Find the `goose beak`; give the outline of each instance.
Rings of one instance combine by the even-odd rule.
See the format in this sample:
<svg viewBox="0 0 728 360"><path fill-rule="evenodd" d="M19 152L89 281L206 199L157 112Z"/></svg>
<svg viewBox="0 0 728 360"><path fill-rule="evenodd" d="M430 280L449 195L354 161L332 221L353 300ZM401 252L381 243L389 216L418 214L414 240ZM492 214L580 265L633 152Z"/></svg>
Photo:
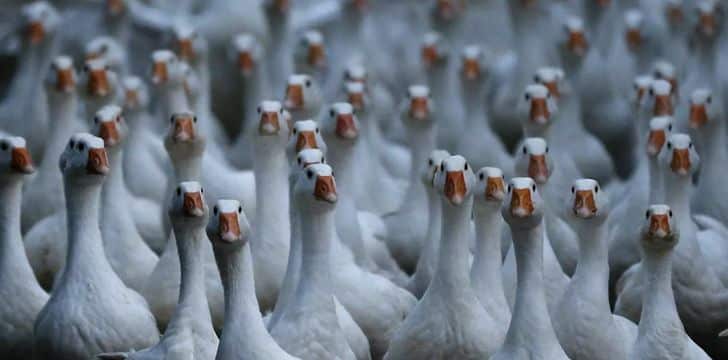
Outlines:
<svg viewBox="0 0 728 360"><path fill-rule="evenodd" d="M360 92L354 92L348 94L347 100L352 106L355 110L359 111L364 109L365 103L364 98L364 94Z"/></svg>
<svg viewBox="0 0 728 360"><path fill-rule="evenodd" d="M234 212L229 213L221 213L219 216L219 235L222 240L229 243L232 243L241 239L241 232L238 220L238 215Z"/></svg>
<svg viewBox="0 0 728 360"><path fill-rule="evenodd" d="M153 65L152 72L152 82L157 85L164 83L168 80L168 71L166 63L159 61L155 61Z"/></svg>
<svg viewBox="0 0 728 360"><path fill-rule="evenodd" d="M238 56L237 62L240 70L244 75L248 76L252 73L255 66L255 62L250 52L248 51L239 51Z"/></svg>
<svg viewBox="0 0 728 360"><path fill-rule="evenodd" d="M90 70L88 80L87 87L87 91L89 95L96 96L106 96L110 91L110 86L108 80L107 74L105 69L98 69L96 70Z"/></svg>
<svg viewBox="0 0 728 360"><path fill-rule="evenodd" d="M546 159L545 155L531 155L529 159L528 172L529 177L533 178L537 183L541 184L545 183L548 179L549 175L549 171L548 167L546 163Z"/></svg>
<svg viewBox="0 0 728 360"><path fill-rule="evenodd" d="M107 0L106 3L107 7L107 12L111 15L116 16L121 14L124 10L124 0Z"/></svg>
<svg viewBox="0 0 728 360"><path fill-rule="evenodd" d="M529 216L533 214L534 210L533 201L532 203L531 193L529 189L513 189L512 194L510 206L510 212L512 216L519 218L524 218Z"/></svg>
<svg viewBox="0 0 728 360"><path fill-rule="evenodd" d="M672 159L670 165L672 171L680 175L684 176L689 174L691 165L689 154L689 149L674 149Z"/></svg>
<svg viewBox="0 0 728 360"><path fill-rule="evenodd" d="M183 207L184 215L188 217L201 217L204 213L202 197L200 192L189 192L184 194L183 203Z"/></svg>
<svg viewBox="0 0 728 360"><path fill-rule="evenodd" d="M183 117L177 118L175 120L173 132L173 139L180 142L189 141L195 138L195 130L193 124L193 120L188 117Z"/></svg>
<svg viewBox="0 0 728 360"><path fill-rule="evenodd" d="M110 147L115 147L119 142L120 138L117 126L116 127L116 122L113 121L109 122L104 122L100 123L99 128L99 136L104 140L105 146Z"/></svg>
<svg viewBox="0 0 728 360"><path fill-rule="evenodd" d="M109 170L109 166L108 161L107 154L104 148L92 148L88 150L88 156L86 169L88 174L99 175L104 175L108 174Z"/></svg>
<svg viewBox="0 0 728 360"><path fill-rule="evenodd" d="M467 58L463 60L462 73L465 79L470 80L475 80L479 78L481 73L480 66L479 62L475 59Z"/></svg>
<svg viewBox="0 0 728 360"><path fill-rule="evenodd" d="M683 18L683 14L682 9L678 6L669 4L666 9L667 17L672 24L678 24L682 22Z"/></svg>
<svg viewBox="0 0 728 360"><path fill-rule="evenodd" d="M596 1L599 6L604 8L605 7L609 6L611 2L611 0L596 0Z"/></svg>
<svg viewBox="0 0 728 360"><path fill-rule="evenodd" d="M549 93L557 99L560 97L560 93L557 81L549 81L547 82L543 82L543 85L548 89Z"/></svg>
<svg viewBox="0 0 728 360"><path fill-rule="evenodd" d="M336 128L335 132L338 137L349 140L356 139L358 135L358 130L354 118L353 114L338 114L336 118Z"/></svg>
<svg viewBox="0 0 728 360"><path fill-rule="evenodd" d="M671 231L669 223L668 215L664 214L652 214L650 217L649 235L660 238L664 238L670 235Z"/></svg>
<svg viewBox="0 0 728 360"><path fill-rule="evenodd" d="M278 116L278 112L262 112L258 130L259 134L263 136L269 136L277 134L280 130L280 126Z"/></svg>
<svg viewBox="0 0 728 360"><path fill-rule="evenodd" d="M428 99L424 97L414 97L411 99L409 113L411 117L417 120L426 120L429 115L429 108Z"/></svg>
<svg viewBox="0 0 728 360"><path fill-rule="evenodd" d="M422 49L421 54L422 62L426 67L430 67L436 63L439 57L437 48L433 45L425 45Z"/></svg>
<svg viewBox="0 0 728 360"><path fill-rule="evenodd" d="M548 107L547 100L544 98L534 98L531 100L530 115L529 113L530 121L539 124L546 124L550 117L550 113Z"/></svg>
<svg viewBox="0 0 728 360"><path fill-rule="evenodd" d="M679 91L678 82L676 78L674 77L667 77L663 78L671 85L671 90L670 94L676 97L679 95Z"/></svg>
<svg viewBox="0 0 728 360"><path fill-rule="evenodd" d="M661 150L663 146L666 141L666 135L664 130L652 130L649 134L647 145L647 153L652 156L656 156Z"/></svg>
<svg viewBox="0 0 728 360"><path fill-rule="evenodd" d="M284 104L285 108L292 110L301 109L304 104L303 89L301 85L297 84L289 84L286 90L286 94Z"/></svg>
<svg viewBox="0 0 728 360"><path fill-rule="evenodd" d="M318 176L315 185L314 196L316 199L330 203L337 203L337 195L335 182L333 176Z"/></svg>
<svg viewBox="0 0 728 360"><path fill-rule="evenodd" d="M73 71L70 67L69 69L59 69L56 74L56 90L66 93L70 93L75 87L75 80Z"/></svg>
<svg viewBox="0 0 728 360"><path fill-rule="evenodd" d="M177 41L178 50L178 54L181 59L188 60L193 60L195 57L195 53L192 40L189 38L182 38Z"/></svg>
<svg viewBox="0 0 728 360"><path fill-rule="evenodd" d="M642 98L643 99L645 94L647 91L647 89L641 86L637 86L636 88L635 101L636 106L639 107L642 102Z"/></svg>
<svg viewBox="0 0 728 360"><path fill-rule="evenodd" d="M447 20L453 19L456 15L457 10L455 5L452 0L437 0L436 11L440 18Z"/></svg>
<svg viewBox="0 0 728 360"><path fill-rule="evenodd" d="M457 206L462 204L465 198L467 190L463 171L449 171L446 175L444 192L445 196L451 204Z"/></svg>
<svg viewBox="0 0 728 360"><path fill-rule="evenodd" d="M715 33L716 23L715 16L711 13L701 13L699 19L699 24L698 26L700 30L704 35L711 36Z"/></svg>
<svg viewBox="0 0 728 360"><path fill-rule="evenodd" d="M672 101L669 95L655 95L655 102L653 110L653 116L671 116L673 113Z"/></svg>
<svg viewBox="0 0 728 360"><path fill-rule="evenodd" d="M32 174L35 170L31 157L28 151L25 147L17 147L12 149L11 156L11 168L16 171L20 173L27 174Z"/></svg>
<svg viewBox="0 0 728 360"><path fill-rule="evenodd" d="M703 104L691 104L690 108L690 112L689 119L690 127L695 129L700 128L705 125L708 121L708 117L705 105Z"/></svg>
<svg viewBox="0 0 728 360"><path fill-rule="evenodd" d="M368 2L368 0L354 0L353 3L355 7L358 11L362 12L366 11L369 5Z"/></svg>
<svg viewBox="0 0 728 360"><path fill-rule="evenodd" d="M321 44L310 44L308 48L307 59L308 64L312 66L319 67L323 67L325 64L326 56L324 46Z"/></svg>
<svg viewBox="0 0 728 360"><path fill-rule="evenodd" d="M40 21L34 21L29 23L26 29L26 33L29 39L31 44L38 44L44 39L45 35L45 27Z"/></svg>
<svg viewBox="0 0 728 360"><path fill-rule="evenodd" d="M125 91L124 104L125 102L125 107L130 108L136 108L140 105L139 100L139 96L137 91L132 89L128 89Z"/></svg>
<svg viewBox="0 0 728 360"><path fill-rule="evenodd" d="M588 43L584 34L582 31L569 31L569 38L567 42L567 48L572 52L578 56L584 56L589 48Z"/></svg>
<svg viewBox="0 0 728 360"><path fill-rule="evenodd" d="M318 148L315 133L311 131L301 131L298 135L296 145L296 152L299 152L304 149L311 149Z"/></svg>
<svg viewBox="0 0 728 360"><path fill-rule="evenodd" d="M585 219L593 218L596 214L597 210L592 190L577 190L575 193L573 208L574 215L580 218Z"/></svg>
<svg viewBox="0 0 728 360"><path fill-rule="evenodd" d="M275 8L278 9L279 12L284 13L288 11L290 7L290 5L289 0L275 0L274 3Z"/></svg>
<svg viewBox="0 0 728 360"><path fill-rule="evenodd" d="M636 28L629 28L625 35L625 40L630 50L634 51L638 49L642 42L642 36L640 30Z"/></svg>
<svg viewBox="0 0 728 360"><path fill-rule="evenodd" d="M503 179L499 177L488 177L486 185L485 198L488 201L501 201L505 198L505 193Z"/></svg>

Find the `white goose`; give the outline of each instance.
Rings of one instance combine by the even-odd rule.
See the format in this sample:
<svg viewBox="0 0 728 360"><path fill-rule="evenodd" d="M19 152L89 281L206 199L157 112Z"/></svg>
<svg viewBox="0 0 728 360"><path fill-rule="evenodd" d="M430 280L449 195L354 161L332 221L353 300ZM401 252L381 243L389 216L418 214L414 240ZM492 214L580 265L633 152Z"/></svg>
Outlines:
<svg viewBox="0 0 728 360"><path fill-rule="evenodd" d="M435 31L425 34L422 45L422 56L421 60L425 77L433 99L437 106L434 110L434 115L438 120L436 124L436 136L438 146L445 148L453 148L464 125L462 119L462 110L458 103L457 96L458 92L455 74L455 66L450 66L451 58L447 40Z"/></svg>
<svg viewBox="0 0 728 360"><path fill-rule="evenodd" d="M81 90L79 93L84 101L84 107L86 118L91 118L102 108L107 105L115 104L119 101L120 86L117 74L110 68L108 62L103 58L93 58L85 61L83 69L79 77L79 82Z"/></svg>
<svg viewBox="0 0 728 360"><path fill-rule="evenodd" d="M150 346L158 341L159 335L155 322L146 302L140 295L126 287L113 270L104 253L99 225L99 207L102 185L109 168L103 140L88 134L77 134L72 136L60 160L60 169L63 173L67 207L69 247L66 266L49 300L35 321L34 358L41 359L76 358L89 358L101 352L116 351Z"/></svg>
<svg viewBox="0 0 728 360"><path fill-rule="evenodd" d="M610 211L607 194L600 188L599 183L592 179L579 179L574 181L571 190L571 197L566 210L579 234L579 261L575 272L557 307L553 322L555 332L565 352L573 359L626 359L637 336L637 326L629 320L611 313L608 284L609 274L607 250L608 218Z"/></svg>
<svg viewBox="0 0 728 360"><path fill-rule="evenodd" d="M331 88L331 84L334 83L328 65L328 58L325 40L323 34L317 30L307 30L300 35L299 41L294 43L293 50L293 54L294 70L299 74L309 74L317 82L326 98L330 98Z"/></svg>
<svg viewBox="0 0 728 360"><path fill-rule="evenodd" d="M22 187L26 177L35 171L23 137L0 137L0 217L3 231L0 235L0 295L5 299L0 308L0 321L5 329L0 336L0 354L10 360L18 360L23 359L33 352L33 323L48 299L48 295L40 286L34 276L33 271L24 252L23 241L20 228L21 201Z"/></svg>
<svg viewBox="0 0 728 360"><path fill-rule="evenodd" d="M249 244L250 226L239 202L235 200L219 200L214 207L207 228L207 234L212 244L225 289L225 311L227 319L224 325L217 352L216 359L221 360L241 359L260 360L273 359L290 360L297 359L280 348L270 335L264 325L259 310L259 306L255 293L252 258Z"/></svg>
<svg viewBox="0 0 728 360"><path fill-rule="evenodd" d="M288 79L284 100L284 108L289 111L293 117L294 121L310 119L317 119L323 103L322 95L319 83L313 79L310 75L302 74L293 74Z"/></svg>
<svg viewBox="0 0 728 360"><path fill-rule="evenodd" d="M114 38L109 36L100 36L93 39L85 45L84 54L86 59L94 59L98 58L103 59L106 64L115 72L120 75L124 76L129 73L128 66L127 52L124 46Z"/></svg>
<svg viewBox="0 0 728 360"><path fill-rule="evenodd" d="M507 193L502 209L502 215L510 227L517 259L518 275L518 288L511 322L502 348L490 360L533 359L545 360L568 359L558 340L553 328L546 302L546 295L543 270L544 222L544 202L533 179L517 177L512 179L508 186Z"/></svg>
<svg viewBox="0 0 728 360"><path fill-rule="evenodd" d="M292 12L288 0L264 0L263 6L268 24L268 30L270 35L269 44L265 49L266 53L265 58L269 60L268 73L269 80L274 89L284 88L288 78L293 72L292 54L290 53L292 28L291 22Z"/></svg>
<svg viewBox="0 0 728 360"><path fill-rule="evenodd" d="M183 359L213 359L218 346L218 338L214 331L205 294L206 250L205 245L210 245L204 229L210 215L203 196L204 190L198 182L180 182L175 189L168 206L169 217L175 236L170 240L178 243L181 278L179 300L168 326L158 344L137 352L134 346L124 350L129 353L100 353L97 358L109 360L134 359L142 360Z"/></svg>
<svg viewBox="0 0 728 360"><path fill-rule="evenodd" d="M483 359L490 357L501 346L505 333L502 328L498 330L493 317L485 311L470 283L467 258L469 254L470 221L476 178L466 160L462 156L454 155L443 160L433 182L441 195L443 220L442 235L436 272L429 287L422 298L394 334L384 360L423 358Z"/></svg>
<svg viewBox="0 0 728 360"><path fill-rule="evenodd" d="M628 359L702 360L711 358L688 337L678 314L672 282L673 273L672 268L673 250L681 238L679 221L673 220L673 212L668 205L651 205L646 213L646 220L640 232L640 239L646 281L643 299L644 304L640 318L639 329L639 334Z"/></svg>

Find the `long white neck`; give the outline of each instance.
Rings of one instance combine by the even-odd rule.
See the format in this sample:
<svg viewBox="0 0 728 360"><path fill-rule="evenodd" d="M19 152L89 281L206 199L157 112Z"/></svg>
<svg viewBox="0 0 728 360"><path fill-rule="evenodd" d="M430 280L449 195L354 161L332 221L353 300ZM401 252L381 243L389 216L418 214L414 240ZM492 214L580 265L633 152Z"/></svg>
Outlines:
<svg viewBox="0 0 728 360"><path fill-rule="evenodd" d="M670 343L677 344L678 340L682 341L683 333L676 333L674 329L683 329L676 307L672 285L672 251L653 251L643 251L643 265L645 269L646 284L643 293L643 301L638 333L638 339L649 342L648 348L658 348Z"/></svg>
<svg viewBox="0 0 728 360"><path fill-rule="evenodd" d="M50 63L52 59L51 54L55 48L56 39L47 39L47 43L38 46L32 45L26 45L22 47L19 59L19 67L8 91L8 101L27 101L28 97L35 98L36 92L40 92L43 81L50 67Z"/></svg>
<svg viewBox="0 0 728 360"><path fill-rule="evenodd" d="M503 303L505 303L505 296L501 276L502 259L501 252L501 240L503 221L500 211L499 204L495 203L490 204L478 204L473 207L473 211L476 235L476 248L474 256L474 260L471 270L471 279L475 282L479 283L476 287L480 289L487 289L491 296L503 299Z"/></svg>
<svg viewBox="0 0 728 360"><path fill-rule="evenodd" d="M275 94L271 89L266 70L266 63L257 64L251 75L242 78L242 104L244 111L241 127L242 132L239 136L247 135L255 131L256 121L259 117L257 110L258 105L264 100L268 99ZM282 93L283 88L280 89Z"/></svg>
<svg viewBox="0 0 728 360"><path fill-rule="evenodd" d="M273 247L280 247L288 249L290 245L289 241L290 237L289 198L286 192L288 188L288 177L289 167L284 147L273 144L262 144L268 140L263 137L255 139L254 150L255 154L253 166L255 174L257 208L256 213L257 225L256 234L250 243L254 253L258 249Z"/></svg>
<svg viewBox="0 0 728 360"><path fill-rule="evenodd" d="M325 307L333 312L333 294L331 284L331 248L334 235L334 214L332 210L313 213L302 204L297 204L301 220L302 258L300 279L296 295L299 302L308 304L312 303L331 304Z"/></svg>
<svg viewBox="0 0 728 360"><path fill-rule="evenodd" d="M190 104L182 84L170 84L162 86L159 93L161 98L160 105L161 115L164 119L168 119L173 114L177 112L189 111L193 111L191 104Z"/></svg>
<svg viewBox="0 0 728 360"><path fill-rule="evenodd" d="M411 161L412 166L409 179L410 183L410 187L423 187L422 183L420 180L420 169L426 162L429 154L435 146L435 141L434 130L432 126L429 126L425 128L414 128L407 129L407 142L410 150L412 162Z"/></svg>
<svg viewBox="0 0 728 360"><path fill-rule="evenodd" d="M473 200L473 195L468 195L460 206L453 205L445 198L441 196L442 218L442 225L441 238L437 268L430 287L452 295L460 293L465 289L471 288L469 274L469 264L468 260L470 253L469 246L470 224L470 217Z"/></svg>
<svg viewBox="0 0 728 360"><path fill-rule="evenodd" d="M190 156L176 161L175 162L173 158L173 163L175 174L175 183L186 181L199 181L201 176L201 170L202 154Z"/></svg>
<svg viewBox="0 0 728 360"><path fill-rule="evenodd" d="M679 221L679 226L683 234L683 240L678 245L686 243L690 230L694 225L691 217L690 202L691 176L680 176L673 173L668 169L662 169L664 176L664 198L666 203L678 217Z"/></svg>
<svg viewBox="0 0 728 360"><path fill-rule="evenodd" d="M269 23L270 39L270 46L266 46L266 58L271 62L268 68L271 83L275 91L283 91L286 79L291 75L293 68L292 56L290 50L290 35L291 33L289 24L290 14L282 14L274 10L275 14L269 14L267 17Z"/></svg>
<svg viewBox="0 0 728 360"><path fill-rule="evenodd" d="M664 202L664 178L659 167L659 164L656 156L647 155L647 159L649 178L649 204L658 204Z"/></svg>
<svg viewBox="0 0 728 360"><path fill-rule="evenodd" d="M44 151L43 157L44 161L40 165L39 173L58 173L58 158L67 144L74 131L74 124L78 111L78 99L76 93L68 94L50 94L48 98L50 137L49 141Z"/></svg>
<svg viewBox="0 0 728 360"><path fill-rule="evenodd" d="M489 131L490 129L487 125L487 119L485 118L486 110L486 103L484 93L484 85L481 83L485 80L477 79L473 81L467 80L463 80L465 83L461 90L465 112L465 121L468 129L482 131L484 130Z"/></svg>
<svg viewBox="0 0 728 360"><path fill-rule="evenodd" d="M33 271L28 261L22 239L20 224L21 205L22 187L23 183L20 178L9 178L0 180L0 274L11 274L12 277L34 282L37 286Z"/></svg>
<svg viewBox="0 0 728 360"><path fill-rule="evenodd" d="M425 284L425 288L429 285L435 272L437 267L440 244L440 239L442 231L442 212L440 196L431 186L425 186L427 197L429 215L428 216L429 220L427 226L427 235L423 250L416 267L416 272L413 276L414 281L420 284ZM415 294L420 298L422 294ZM424 290L424 288L418 288L418 290Z"/></svg>
<svg viewBox="0 0 728 360"><path fill-rule="evenodd" d="M600 309L607 313L611 312L609 301L608 280L609 280L608 247L607 241L608 231L608 226L606 221L601 223L593 224L591 220L578 219L575 227L579 237L579 257L576 269L569 285L582 297L587 297L592 304L599 305Z"/></svg>
<svg viewBox="0 0 728 360"><path fill-rule="evenodd" d="M724 119L715 119L716 124L710 128L699 131L699 135L701 147L702 161L705 165L701 167L701 179L721 179L723 172L723 166L728 160L728 154L725 136L725 127L723 124Z"/></svg>

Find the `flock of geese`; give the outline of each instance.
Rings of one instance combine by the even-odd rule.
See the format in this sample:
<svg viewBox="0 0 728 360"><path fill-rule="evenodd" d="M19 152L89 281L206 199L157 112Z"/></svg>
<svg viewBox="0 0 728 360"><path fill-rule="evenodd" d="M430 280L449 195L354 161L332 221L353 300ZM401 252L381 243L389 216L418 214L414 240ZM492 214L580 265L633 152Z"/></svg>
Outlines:
<svg viewBox="0 0 728 360"><path fill-rule="evenodd" d="M724 111L728 103L728 33L723 0L313 0L154 0L40 1L4 0L0 8L0 235L0 359L110 359L246 359L369 360L480 359L689 360L728 357L728 185L728 131Z"/></svg>

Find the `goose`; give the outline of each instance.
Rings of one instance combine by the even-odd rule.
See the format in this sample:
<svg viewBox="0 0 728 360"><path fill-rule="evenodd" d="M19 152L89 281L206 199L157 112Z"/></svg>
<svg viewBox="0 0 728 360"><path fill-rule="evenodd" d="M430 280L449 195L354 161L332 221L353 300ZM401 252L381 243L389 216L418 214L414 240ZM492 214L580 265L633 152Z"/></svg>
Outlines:
<svg viewBox="0 0 728 360"><path fill-rule="evenodd" d="M552 207L567 201L557 199L552 201L553 206L545 202L541 206L545 238L543 248L543 267L542 272L546 280L545 284L546 302L551 314L555 311L556 305L568 285L568 278L557 256L556 248L560 245L570 245L561 247L561 255L565 254L564 249L568 249L572 252L578 252L578 240L573 230L559 217L559 213ZM554 166L550 155L546 152L547 146L546 142L540 138L530 138L525 140L523 147L526 151L521 151L516 159L515 171L516 175L526 175L535 181L541 197L548 197L549 190L555 188L556 184L550 182L550 175L556 172L551 170ZM502 270L503 282L507 298L512 309L517 299L517 264L515 248L511 246L505 258ZM574 260L576 260L576 255L572 255Z"/></svg>
<svg viewBox="0 0 728 360"><path fill-rule="evenodd" d="M286 194L288 175L288 161L286 155L286 146L291 132L283 114L285 110L278 101L264 101L258 106L259 119L256 134L252 136L253 144L253 157L257 203L256 214L257 223L252 235L250 247L254 261L253 263L257 298L262 310L272 309L275 304L285 273L286 262L289 256L290 244L290 220L286 211L289 207L289 200Z"/></svg>
<svg viewBox="0 0 728 360"><path fill-rule="evenodd" d="M505 332L495 326L495 320L480 303L477 296L470 283L468 262L463 260L469 255L470 217L473 201L476 179L470 166L462 156L454 155L443 160L439 170L434 176L433 184L441 195L442 217L442 238L436 270L430 285L423 296L393 336L388 350L384 358L389 360L432 357L441 358L481 359L490 357L500 346L505 336Z"/></svg>
<svg viewBox="0 0 728 360"><path fill-rule="evenodd" d="M543 247L545 239L544 226L544 202L534 180L530 178L517 177L510 180L502 208L502 216L510 228L517 258L516 262L518 269L518 289L512 317L503 346L491 358L492 360L511 359L569 359L559 342L553 328L546 301L543 267Z"/></svg>
<svg viewBox="0 0 728 360"><path fill-rule="evenodd" d="M330 257L332 238L334 234L334 211L337 198L335 181L330 166L323 164L314 164L307 167L305 176L299 176L294 189L294 196L301 220L302 249L301 276L296 291L296 296L271 331L271 335L282 348L292 355L303 358L325 358L358 359L347 342L336 315L333 292L330 283L331 274Z"/></svg>
<svg viewBox="0 0 728 360"><path fill-rule="evenodd" d="M309 75L303 74L293 74L288 79L283 103L286 110L290 112L294 121L310 119L317 119L323 103L323 99L321 90L317 81Z"/></svg>
<svg viewBox="0 0 728 360"><path fill-rule="evenodd" d="M22 35L20 43L19 66L9 86L6 97L0 103L0 129L5 132L24 137L28 144L29 151L33 154L42 154L45 146L49 126L48 109L44 106L37 106L46 102L45 95L41 86L57 50L58 40L56 33L61 20L60 15L56 9L46 1L36 1L25 4L20 9L20 30ZM38 161L42 161L42 157L38 156ZM16 121L21 118L26 121ZM22 229L27 230L25 224Z"/></svg>
<svg viewBox="0 0 728 360"><path fill-rule="evenodd" d="M575 79L577 75L583 68L586 56L593 48L591 38L587 37L587 31L585 28L584 21L581 17L570 15L563 20L563 27L562 36L557 39L557 46L560 51L560 57L570 81L576 85Z"/></svg>
<svg viewBox="0 0 728 360"><path fill-rule="evenodd" d="M426 195L427 193L428 212L430 219L427 225L426 238L422 248L422 252L418 260L415 271L406 287L410 291L419 299L421 299L431 282L437 266L437 260L439 252L442 221L441 210L441 202L438 194L433 186L433 179L443 160L451 156L451 154L445 150L438 149L431 152L428 158L426 166L422 168L421 175L421 180L425 185Z"/></svg>
<svg viewBox="0 0 728 360"><path fill-rule="evenodd" d="M141 291L146 280L153 270L158 260L157 256L144 241L138 232L130 208L124 205L129 203L129 193L125 185L122 163L124 154L122 149L126 134L126 124L122 116L121 108L115 105L108 105L98 111L93 121L93 134L104 140L107 155L110 174L105 182L101 197L100 227L105 251L112 268L127 286L136 291ZM153 216L156 209L146 215Z"/></svg>
<svg viewBox="0 0 728 360"><path fill-rule="evenodd" d="M205 292L205 269L207 265L203 255L206 251L204 246L208 242L205 229L209 216L209 210L204 198L204 189L198 182L186 181L178 184L169 202L168 208L169 218L178 244L181 279L179 300L168 326L158 343L141 351L134 351L134 347L123 350L132 352L110 352L98 354L97 358L110 360L133 359L214 359L219 342L213 328Z"/></svg>
<svg viewBox="0 0 728 360"><path fill-rule="evenodd" d="M512 168L512 157L489 126L488 113L485 100L486 92L491 85L487 78L486 60L484 52L480 47L471 45L466 47L462 51L459 72L460 91L464 105L464 130L459 137L457 151L471 161L474 167L479 168L489 165L504 169L509 173Z"/></svg>
<svg viewBox="0 0 728 360"><path fill-rule="evenodd" d="M663 11L668 32L668 40L670 45L665 49L667 53L665 54L669 61L681 68L686 62L689 55L687 41L688 33L687 29L688 21L684 9L686 4L681 0L668 0L663 2Z"/></svg>
<svg viewBox="0 0 728 360"><path fill-rule="evenodd" d="M103 140L87 133L80 133L72 136L59 162L63 177L66 197L69 241L66 266L50 298L37 317L34 327L34 359L53 359L90 358L98 353L148 347L157 342L159 335L154 318L145 301L138 293L126 287L114 271L104 253L99 225L99 207L102 185L109 170L108 162ZM96 325L104 323L104 328Z"/></svg>
<svg viewBox="0 0 728 360"><path fill-rule="evenodd" d="M673 219L673 212L668 205L651 205L646 212L646 221L641 228L639 241L645 270L647 275L643 300L644 304L640 318L639 333L628 358L630 359L712 359L689 338L678 314L672 282L673 273L671 268L674 249L679 243L681 237L679 220Z"/></svg>
<svg viewBox="0 0 728 360"><path fill-rule="evenodd" d="M666 81L670 84L671 88L670 94L671 94L673 98L678 99L679 97L679 91L678 80L675 68L673 64L665 60L659 60L654 63L653 69L653 75L654 79L662 80Z"/></svg>
<svg viewBox="0 0 728 360"><path fill-rule="evenodd" d="M48 295L38 284L24 251L20 222L22 187L25 180L35 169L24 139L20 137L4 136L0 140L0 163L2 167L0 174L0 215L3 231L0 240L2 248L0 252L0 293L6 299L0 309L0 321L5 329L0 337L0 354L7 359L22 359L33 353L33 323L48 299Z"/></svg>
<svg viewBox="0 0 728 360"><path fill-rule="evenodd" d="M407 131L408 143L411 153L412 163L409 179L409 186L399 209L395 212L384 216L384 221L386 225L386 243L392 255L405 272L411 273L416 265L422 241L426 236L427 225L429 217L424 215L422 210L426 208L426 196L423 183L419 181L420 175L420 166L426 163L429 152L435 148L434 119L434 106L430 97L429 87L422 85L412 85L408 90L408 96L400 107L400 118Z"/></svg>
<svg viewBox="0 0 728 360"><path fill-rule="evenodd" d="M708 87L714 89L719 89L721 76L716 77L718 67L724 64L725 60L719 44L716 28L719 21L718 8L718 2L709 0L694 2L694 15L690 21L686 21L686 43L689 53L684 65L685 70L684 89L683 93L690 95L692 91L699 88Z"/></svg>
<svg viewBox="0 0 728 360"><path fill-rule="evenodd" d="M85 45L84 54L86 59L103 59L106 64L117 74L124 76L129 73L128 65L127 52L123 45L114 38L109 36L100 36L93 39Z"/></svg>
<svg viewBox="0 0 728 360"><path fill-rule="evenodd" d="M79 92L84 102L84 107L86 118L91 118L102 108L107 105L116 104L120 92L119 81L116 73L110 68L108 63L103 57L86 60L82 71L79 77L79 83L83 90Z"/></svg>
<svg viewBox="0 0 728 360"><path fill-rule="evenodd" d="M626 359L637 336L637 325L620 316L612 314L609 302L608 278L609 274L607 249L608 222L610 208L607 194L601 188L598 182L592 179L577 179L572 185L571 197L566 210L579 234L579 261L575 272L567 288L558 303L556 313L553 317L554 330L565 352L573 359Z"/></svg>
<svg viewBox="0 0 728 360"><path fill-rule="evenodd" d="M302 33L293 47L293 60L295 72L301 74L308 74L312 76L320 86L325 97L330 98L327 95L331 93L331 87L329 63L324 35L317 30L307 30Z"/></svg>
<svg viewBox="0 0 728 360"><path fill-rule="evenodd" d="M267 0L263 2L263 8L266 14L266 19L268 23L268 29L270 36L270 40L269 45L265 47L265 58L269 60L268 73L268 78L274 89L284 88L288 78L293 72L293 68L292 55L290 51L292 28L291 19L293 15L288 0Z"/></svg>
<svg viewBox="0 0 728 360"><path fill-rule="evenodd" d="M500 213L501 204L505 196L505 188L503 170L493 167L483 167L477 172L478 181L475 188L473 211L473 221L475 225L476 247L472 266L470 272L470 281L481 303L488 313L494 318L495 324L502 334L506 334L511 318L511 312L503 288L502 280L500 273L502 265L501 244L501 236L503 224L503 219Z"/></svg>
<svg viewBox="0 0 728 360"><path fill-rule="evenodd" d="M255 291L251 250L248 240L251 232L249 223L238 200L224 200L219 200L214 207L206 229L208 237L212 243L215 256L225 289L225 311L227 319L224 325L217 352L216 359L222 360L231 359L275 359L292 360L296 358L282 350L266 330L261 317Z"/></svg>

